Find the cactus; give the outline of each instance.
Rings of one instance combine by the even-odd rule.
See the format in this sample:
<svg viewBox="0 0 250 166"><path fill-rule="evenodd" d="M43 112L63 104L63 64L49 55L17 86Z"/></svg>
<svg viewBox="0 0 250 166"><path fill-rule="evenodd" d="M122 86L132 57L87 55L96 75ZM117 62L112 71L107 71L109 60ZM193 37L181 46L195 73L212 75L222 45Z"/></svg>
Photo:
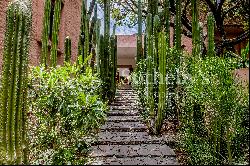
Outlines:
<svg viewBox="0 0 250 166"><path fill-rule="evenodd" d="M85 21L85 25L84 40L84 44L83 51L84 49L83 59L83 63L85 60L89 55L89 20L90 18L87 14Z"/></svg>
<svg viewBox="0 0 250 166"><path fill-rule="evenodd" d="M158 0L148 0L148 9L149 13L153 14L152 15L152 18L156 15L158 14Z"/></svg>
<svg viewBox="0 0 250 166"><path fill-rule="evenodd" d="M192 54L195 58L199 53L197 49L198 49L199 38L200 34L199 35L198 20L199 19L198 12L199 2L197 0L193 0L191 1L192 11Z"/></svg>
<svg viewBox="0 0 250 166"><path fill-rule="evenodd" d="M61 7L62 3L61 0L56 0L55 3L55 7L53 19L52 36L51 57L51 65L52 67L56 67L57 63L57 54L58 40L58 36L60 21L60 17Z"/></svg>
<svg viewBox="0 0 250 166"><path fill-rule="evenodd" d="M215 50L214 35L214 18L212 13L210 12L208 15L207 21L208 29L208 56L212 57L213 56L215 55Z"/></svg>
<svg viewBox="0 0 250 166"><path fill-rule="evenodd" d="M153 63L155 72L158 68L158 34L160 30L160 19L158 15L155 15L154 18L153 28L154 38L154 46L153 61L154 61Z"/></svg>
<svg viewBox="0 0 250 166"><path fill-rule="evenodd" d="M85 54L84 51L85 35L85 26L87 14L85 0L82 0L81 18L81 22L80 33L78 45L78 53L79 57L81 54L83 61L84 62L85 57L84 59Z"/></svg>
<svg viewBox="0 0 250 166"><path fill-rule="evenodd" d="M100 40L99 38L100 42L99 40L100 43L99 48L99 57L100 71L100 77L103 81L104 73L104 36L102 35L100 35Z"/></svg>
<svg viewBox="0 0 250 166"><path fill-rule="evenodd" d="M97 71L100 75L100 56L99 58L100 54L100 31L101 21L102 20L98 19L96 24L95 26L96 40L96 63Z"/></svg>
<svg viewBox="0 0 250 166"><path fill-rule="evenodd" d="M111 80L110 84L111 94L111 98L112 100L115 96L115 89L116 91L115 87L116 81L115 82L116 70L116 48L115 48L116 46L115 39L116 41L115 30L116 25L114 25L113 30L113 35L111 36L110 43L110 47L111 45L110 50L111 48L110 53L111 57L110 58L110 74Z"/></svg>
<svg viewBox="0 0 250 166"><path fill-rule="evenodd" d="M0 163L11 164L20 164L25 163L27 157L24 156L26 151L26 124L25 120L27 106L23 105L26 103L26 97L25 93L27 90L26 80L27 78L28 54L29 39L29 35L31 30L31 5L30 1L26 0L18 0L11 2L8 7L7 16L7 23L5 37L4 55L3 72L2 83L0 112L1 110L1 136Z"/></svg>
<svg viewBox="0 0 250 166"><path fill-rule="evenodd" d="M170 4L169 0L165 0L164 3L165 1L164 8L165 13L166 21L165 19L166 23L165 28L166 36L166 40L168 48L170 48L170 11L169 7L170 9Z"/></svg>
<svg viewBox="0 0 250 166"><path fill-rule="evenodd" d="M137 61L138 63L141 59L143 55L142 46L142 13L141 4L141 0L138 0L138 28L137 43Z"/></svg>
<svg viewBox="0 0 250 166"><path fill-rule="evenodd" d="M97 4L95 4L94 11L94 16L92 17L89 33L89 53L92 53L91 64L92 68L94 68L94 61L96 54L95 56L95 51L94 47L96 46L96 33L94 33L96 23L97 19Z"/></svg>
<svg viewBox="0 0 250 166"><path fill-rule="evenodd" d="M45 2L43 22L43 26L42 43L42 52L40 62L47 67L48 50L49 40L50 22L51 0L46 0Z"/></svg>
<svg viewBox="0 0 250 166"><path fill-rule="evenodd" d="M164 116L166 96L166 61L167 47L166 36L164 32L160 32L158 36L159 36L158 48L159 54L159 71L160 75L159 90L159 95L158 110L155 125L155 130L157 134L160 132L162 125Z"/></svg>
<svg viewBox="0 0 250 166"><path fill-rule="evenodd" d="M202 54L203 44L203 31L202 24L200 21L198 24L198 32L197 30L198 34L198 36L197 40L198 38L197 43L197 52L200 58Z"/></svg>
<svg viewBox="0 0 250 166"><path fill-rule="evenodd" d="M71 40L69 36L68 35L65 39L65 50L64 48L65 54L65 62L70 62L71 56Z"/></svg>
<svg viewBox="0 0 250 166"><path fill-rule="evenodd" d="M176 10L175 25L175 47L179 52L181 49L181 29L182 31L181 26L181 0L176 0Z"/></svg>
<svg viewBox="0 0 250 166"><path fill-rule="evenodd" d="M154 111L154 100L153 83L154 74L153 67L153 42L152 25L152 14L148 14L147 19L147 50L148 48L147 53L147 102L149 109L149 111L151 119L153 119L155 114Z"/></svg>
<svg viewBox="0 0 250 166"><path fill-rule="evenodd" d="M103 78L103 93L104 97L103 99L107 100L109 95L108 95L110 87L110 80L109 76L110 76L108 71L109 71L110 49L110 0L104 0L104 35L103 52L104 50L103 55L104 56L102 59L103 66L102 70L104 70L103 73L102 80Z"/></svg>

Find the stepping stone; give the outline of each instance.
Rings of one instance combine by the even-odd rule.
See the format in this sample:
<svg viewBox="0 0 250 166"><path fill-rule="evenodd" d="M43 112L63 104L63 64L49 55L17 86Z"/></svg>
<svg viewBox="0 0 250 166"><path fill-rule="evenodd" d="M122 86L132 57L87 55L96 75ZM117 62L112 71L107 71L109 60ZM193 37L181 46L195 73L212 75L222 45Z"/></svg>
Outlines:
<svg viewBox="0 0 250 166"><path fill-rule="evenodd" d="M138 111L136 110L135 110L138 106L133 105L129 106L124 105L120 106L115 106L111 105L110 108L112 110L128 110L129 108L129 110L133 109L134 111Z"/></svg>
<svg viewBox="0 0 250 166"><path fill-rule="evenodd" d="M139 145L102 145L92 146L93 150L91 154L89 155L92 157L111 157L116 156L114 157L120 158L125 157L123 158L130 157L165 157L167 156L174 157L176 156L174 152L170 147L166 145L156 144L143 144Z"/></svg>
<svg viewBox="0 0 250 166"><path fill-rule="evenodd" d="M147 127L143 124L139 122L123 122L119 123L107 122L106 124L101 127L101 131L112 131L119 132L124 131L122 132L131 131L147 131Z"/></svg>
<svg viewBox="0 0 250 166"><path fill-rule="evenodd" d="M99 158L94 162L90 164L95 165L178 165L177 161L176 161L175 157L145 157L123 158L110 157L107 157L103 158Z"/></svg>
<svg viewBox="0 0 250 166"><path fill-rule="evenodd" d="M98 139L95 143L95 144L104 145L125 145L123 144L129 145L148 144L153 143L153 144L157 143L161 144L165 143L164 138L162 137L151 136L146 132L102 132L98 134Z"/></svg>
<svg viewBox="0 0 250 166"><path fill-rule="evenodd" d="M110 116L136 116L137 115L138 116L139 115L138 111L134 110L122 109L117 110L119 109L112 109L114 110L110 110L107 114Z"/></svg>
<svg viewBox="0 0 250 166"><path fill-rule="evenodd" d="M137 112L135 112L127 110L113 110L107 113L109 117L110 116L137 116L140 114Z"/></svg>
<svg viewBox="0 0 250 166"><path fill-rule="evenodd" d="M135 122L140 121L140 116L109 116L108 118L108 122L126 122L124 121L131 122Z"/></svg>

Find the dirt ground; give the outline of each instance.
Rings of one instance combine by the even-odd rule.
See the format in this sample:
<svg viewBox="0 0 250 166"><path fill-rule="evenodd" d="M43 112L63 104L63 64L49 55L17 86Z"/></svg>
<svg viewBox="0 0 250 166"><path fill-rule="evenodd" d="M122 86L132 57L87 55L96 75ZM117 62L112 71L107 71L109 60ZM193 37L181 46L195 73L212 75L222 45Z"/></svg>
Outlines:
<svg viewBox="0 0 250 166"><path fill-rule="evenodd" d="M238 80L242 82L244 86L248 86L247 85L249 86L249 68L242 68L240 69L234 70L233 73L237 79Z"/></svg>

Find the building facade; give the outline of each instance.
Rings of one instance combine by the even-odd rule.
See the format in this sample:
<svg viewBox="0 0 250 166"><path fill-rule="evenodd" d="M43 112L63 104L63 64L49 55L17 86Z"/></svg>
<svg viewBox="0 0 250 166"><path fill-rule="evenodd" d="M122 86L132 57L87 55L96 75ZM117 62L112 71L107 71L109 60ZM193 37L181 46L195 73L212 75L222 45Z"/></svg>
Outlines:
<svg viewBox="0 0 250 166"><path fill-rule="evenodd" d="M81 15L81 0L62 0L62 4L59 35L58 54L58 64L63 64L64 41L66 36L70 36L72 40L72 54L71 61L75 61L77 57L78 49L78 43L80 31ZM38 65L40 61L41 50L42 46L42 34L43 26L44 4L45 0L32 0L32 27L30 43L30 47L29 64L32 65ZM6 24L6 13L8 5L11 0L1 0L0 3L0 71L1 71L3 60L4 39ZM52 2L54 1L56 0L52 0Z"/></svg>

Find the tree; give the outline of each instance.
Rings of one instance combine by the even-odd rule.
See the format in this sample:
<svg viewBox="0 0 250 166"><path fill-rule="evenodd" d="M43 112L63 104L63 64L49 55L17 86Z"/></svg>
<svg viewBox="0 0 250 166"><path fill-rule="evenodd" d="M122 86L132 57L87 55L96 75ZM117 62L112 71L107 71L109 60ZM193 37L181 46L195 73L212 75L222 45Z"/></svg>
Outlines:
<svg viewBox="0 0 250 166"><path fill-rule="evenodd" d="M216 51L217 55L222 54L223 48L228 49L237 44L249 38L249 7L249 0L200 0L200 14L199 21L205 25L207 13L212 12L215 19L215 28L218 32L219 36L216 46ZM136 25L137 21L137 13L138 9L137 0L113 0L111 6L112 16L116 21L118 25L126 25L130 27ZM182 0L182 15L181 19L182 23L182 33L186 36L192 38L192 26L191 0ZM225 29L225 25L232 22L233 19L237 25L244 25L244 32L232 39L229 39L226 33ZM149 11L148 6L148 2L154 1L153 4L156 0L143 0L142 3L142 14L144 21ZM172 16L175 16L176 11L175 4L175 0L170 0L170 11ZM158 11L160 15L164 4L164 0L158 0ZM163 14L160 21L164 22L166 20ZM174 28L174 23L172 18L170 25ZM205 42L207 35L205 32L203 36ZM102 7L103 0L99 0ZM203 53L207 53L205 48Z"/></svg>

